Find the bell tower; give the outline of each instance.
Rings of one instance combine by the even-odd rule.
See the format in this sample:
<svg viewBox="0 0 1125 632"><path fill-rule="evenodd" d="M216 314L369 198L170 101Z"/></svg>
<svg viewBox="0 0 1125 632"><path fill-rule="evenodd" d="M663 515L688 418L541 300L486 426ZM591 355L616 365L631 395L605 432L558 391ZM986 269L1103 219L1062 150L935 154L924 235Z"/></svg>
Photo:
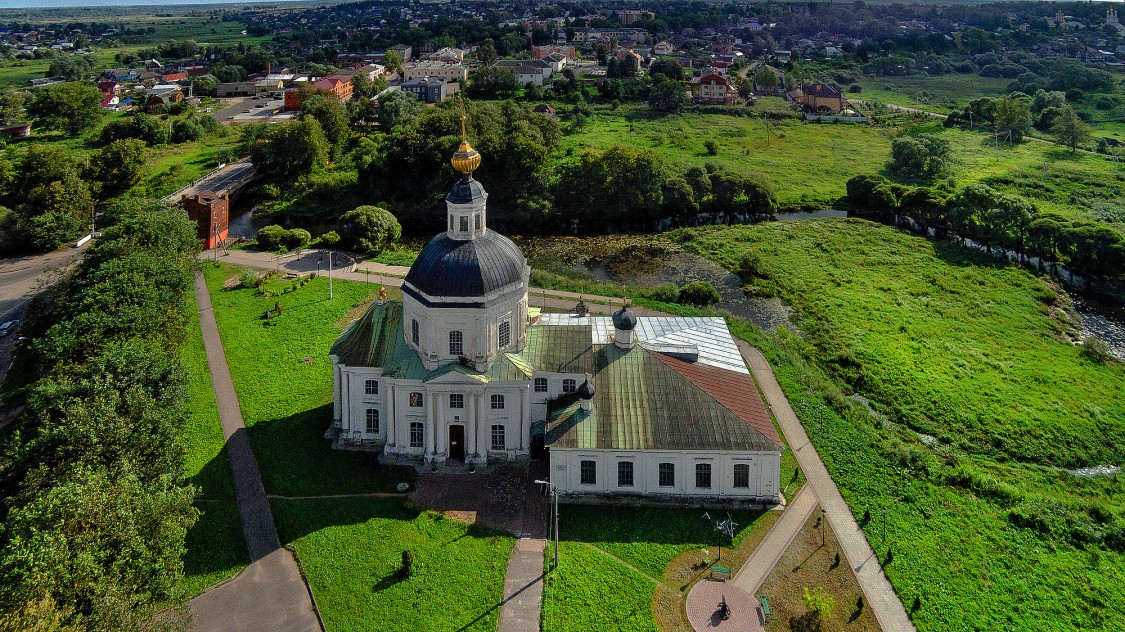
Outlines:
<svg viewBox="0 0 1125 632"><path fill-rule="evenodd" d="M466 124L463 102L461 102L461 112L460 116L462 136L462 141L458 149L451 158L451 164L462 176L447 199L448 216L447 221L447 234L450 239L461 241L472 240L483 236L487 233L486 216L486 205L487 193L472 179L472 174L481 164L481 154L470 145L467 139ZM462 196L459 192L468 193Z"/></svg>

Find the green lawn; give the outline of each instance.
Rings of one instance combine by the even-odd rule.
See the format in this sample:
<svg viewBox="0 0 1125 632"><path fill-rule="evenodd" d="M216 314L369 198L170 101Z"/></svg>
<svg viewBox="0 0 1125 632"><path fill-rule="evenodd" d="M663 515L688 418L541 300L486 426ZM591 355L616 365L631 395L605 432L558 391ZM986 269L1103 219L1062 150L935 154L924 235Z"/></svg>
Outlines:
<svg viewBox="0 0 1125 632"><path fill-rule="evenodd" d="M496 630L508 557L516 540L511 536L437 515L405 508L403 499L344 498L327 500L275 501L272 506L283 544L294 546L308 578L327 628L336 632L359 630ZM413 573L408 580L396 577L403 550L410 550L414 557Z"/></svg>
<svg viewBox="0 0 1125 632"><path fill-rule="evenodd" d="M1125 453L1125 367L1086 361L1074 346L1058 339L1067 326L1050 316L1056 305L1053 291L1021 269L860 220L816 220L694 231L686 246L731 267L749 250L760 255L773 289L796 310L805 340L783 333L771 338L744 322L732 322L732 331L764 350L793 406L881 560L888 559L887 574L909 610L919 598L913 617L920 630L977 629L1120 629L1125 623L1125 599L1117 588L1125 579L1125 560L1118 541L1125 525L1125 481L1118 477L1080 478L1052 467L1123 462ZM855 389L893 423L886 427L846 394ZM908 427L938 437L932 448ZM883 508L887 508L887 537L883 540Z"/></svg>
<svg viewBox="0 0 1125 632"><path fill-rule="evenodd" d="M563 151L577 152L587 147L602 149L615 145L654 151L679 170L714 163L735 172L754 177L771 186L780 203L785 207L820 208L831 204L845 193L844 183L853 175L877 173L889 157L892 131L851 124L811 124L795 120L770 123L770 137L767 144L765 123L754 118L731 116L691 114L665 118L649 117L643 107L623 106L617 110L599 109L587 126L562 138ZM718 143L717 155L709 155L703 145L708 139Z"/></svg>
<svg viewBox="0 0 1125 632"><path fill-rule="evenodd" d="M653 600L656 584L639 573L580 543L567 541L560 543L560 567L550 573L544 593L542 619L544 632L584 631L653 631L658 630L653 618Z"/></svg>
<svg viewBox="0 0 1125 632"><path fill-rule="evenodd" d="M329 281L322 277L295 291L267 299L251 289L222 289L225 280L237 275L238 268L207 266L205 272L226 354L249 435L267 493L290 496L393 491L398 482L413 480L412 471L378 465L375 454L332 450L323 435L331 422L332 402L330 347L341 332L345 315L377 290L377 285L334 280L334 300L328 300ZM260 316L277 305L282 306L282 316L266 321ZM266 287L277 292L291 283L274 281Z"/></svg>
<svg viewBox="0 0 1125 632"><path fill-rule="evenodd" d="M954 108L963 108L971 100L982 97L997 97L1007 93L1007 87L1011 80L1002 78L981 77L975 74L948 74L936 76L926 76L914 75L897 77L863 75L859 82L864 91L857 93L848 92L846 96L850 99L887 103L947 114Z"/></svg>
<svg viewBox="0 0 1125 632"><path fill-rule="evenodd" d="M236 502L234 486L203 344L193 295L189 294L187 310L187 342L181 355L189 378L187 408L185 477L198 489L196 507L201 513L198 521L188 534L185 573L182 589L190 598L207 587L235 574L250 563Z"/></svg>

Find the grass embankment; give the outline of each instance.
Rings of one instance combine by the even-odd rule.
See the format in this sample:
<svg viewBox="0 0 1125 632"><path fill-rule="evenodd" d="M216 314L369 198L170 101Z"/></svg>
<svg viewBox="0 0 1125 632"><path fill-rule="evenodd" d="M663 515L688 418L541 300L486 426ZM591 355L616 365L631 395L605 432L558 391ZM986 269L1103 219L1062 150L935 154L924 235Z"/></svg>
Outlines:
<svg viewBox="0 0 1125 632"><path fill-rule="evenodd" d="M328 630L496 630L508 557L516 540L511 536L431 513L405 508L403 498L342 498L319 500L274 501L272 506L283 542L295 548L308 578ZM398 576L403 550L410 550L414 557L412 575L405 580Z"/></svg>
<svg viewBox="0 0 1125 632"><path fill-rule="evenodd" d="M182 353L182 359L188 378L185 477L197 490L196 508L201 512L198 520L188 533L186 543L185 576L180 588L190 597L238 572L250 562L235 498L235 491L200 329L194 296L190 295L186 307L187 341Z"/></svg>
<svg viewBox="0 0 1125 632"><path fill-rule="evenodd" d="M237 275L238 267L206 265L205 273L222 339L244 419L266 490L269 494L292 496L395 491L396 483L414 478L410 471L378 465L375 454L332 450L323 435L332 420L331 364L327 352L346 323L340 322L352 309L377 291L377 285L333 280L334 300L328 300L329 280L319 277L297 290L271 297L262 296L254 289L224 289L224 282ZM276 294L295 284L275 280L263 286ZM279 305L282 315L265 321L261 316Z"/></svg>
<svg viewBox="0 0 1125 632"><path fill-rule="evenodd" d="M1119 394L1125 391L1125 368L1088 361L1062 336L1069 327L1057 318L1058 299L1050 287L1016 267L859 220L819 220L687 232L687 247L734 268L745 252L758 253L768 278L757 282L796 308L806 340L787 335L769 337L745 323L732 322L732 330L760 348L772 362L782 387L875 549L902 600L920 629L1117 629L1125 625L1125 600L1116 588L1125 582L1125 558L1120 551L1125 483L1118 477L1081 478L1055 467L1122 462L1125 451L1125 411ZM854 389L871 398L878 411L892 422L888 427L844 394ZM932 448L906 426L938 437ZM887 509L885 541L881 513Z"/></svg>
<svg viewBox="0 0 1125 632"><path fill-rule="evenodd" d="M560 567L549 573L544 592L543 625L545 631L682 629L687 623L682 614L682 599L696 580L708 574L702 559L701 549L708 549L712 561L735 572L779 516L778 512L734 511L729 514L738 525L732 550L728 537L722 536L722 559L717 561L719 537L713 519L727 516L725 510L710 510L711 519L703 516L705 509L691 509L563 505L560 510ZM549 559L553 552L549 545L546 555Z"/></svg>

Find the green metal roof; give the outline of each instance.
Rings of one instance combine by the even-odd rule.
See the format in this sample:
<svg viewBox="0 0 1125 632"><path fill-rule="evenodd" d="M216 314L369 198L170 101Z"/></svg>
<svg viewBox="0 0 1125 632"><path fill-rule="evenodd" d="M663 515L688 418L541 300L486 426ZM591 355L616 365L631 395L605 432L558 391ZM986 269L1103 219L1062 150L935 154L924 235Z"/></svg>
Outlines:
<svg viewBox="0 0 1125 632"><path fill-rule="evenodd" d="M576 325L531 326L527 328L525 348L518 355L529 366L539 371L548 372L580 374L592 372L592 353L593 349L590 325Z"/></svg>
<svg viewBox="0 0 1125 632"><path fill-rule="evenodd" d="M781 446L771 426L763 432L719 402L716 398L676 369L676 363L692 364L669 358L660 358L653 352L640 347L625 352L613 345L602 345L593 353L595 394L593 410L589 413L582 411L576 397L561 398L552 403L546 430L546 444L552 447L594 449L618 449L779 451ZM703 379L718 383L740 374L718 368L692 366L691 371L708 373ZM757 391L750 391L744 397L758 397Z"/></svg>

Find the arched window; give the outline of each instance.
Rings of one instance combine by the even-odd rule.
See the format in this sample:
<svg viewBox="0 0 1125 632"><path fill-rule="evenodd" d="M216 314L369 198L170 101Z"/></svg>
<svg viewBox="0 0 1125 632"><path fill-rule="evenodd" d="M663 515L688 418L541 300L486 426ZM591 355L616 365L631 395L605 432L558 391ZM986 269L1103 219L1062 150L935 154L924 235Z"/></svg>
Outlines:
<svg viewBox="0 0 1125 632"><path fill-rule="evenodd" d="M463 346L463 332L456 330L449 332L449 351L450 355L457 356L462 356L464 351Z"/></svg>

